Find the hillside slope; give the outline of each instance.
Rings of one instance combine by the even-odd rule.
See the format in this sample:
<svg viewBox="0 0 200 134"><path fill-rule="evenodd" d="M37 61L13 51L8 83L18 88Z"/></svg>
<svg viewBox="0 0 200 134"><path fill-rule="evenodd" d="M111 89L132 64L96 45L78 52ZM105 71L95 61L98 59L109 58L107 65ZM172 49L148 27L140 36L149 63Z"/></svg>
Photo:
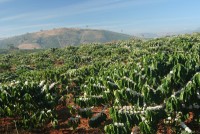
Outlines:
<svg viewBox="0 0 200 134"><path fill-rule="evenodd" d="M61 28L59 29L48 30L32 33L28 33L23 35L12 37L2 40L0 40L0 48L7 48L12 44L20 49L32 49L37 48L35 49L44 48L59 48L64 47L68 45L76 45L90 43L98 42L101 43L109 42L119 40L126 40L131 38L131 36L124 34L109 31L103 30L80 29L70 28Z"/></svg>
<svg viewBox="0 0 200 134"><path fill-rule="evenodd" d="M88 44L77 46L70 46L63 48L53 48L45 50L7 50L0 53L0 118L0 133L16 133L16 127L20 133L51 133L72 133L121 134L139 133L148 134L161 134L166 133L170 134L191 132L196 134L200 132L200 97L199 93L200 89L200 34L184 35L147 40L139 39L133 39L126 41L121 41L102 44ZM184 131L183 126L188 128Z"/></svg>

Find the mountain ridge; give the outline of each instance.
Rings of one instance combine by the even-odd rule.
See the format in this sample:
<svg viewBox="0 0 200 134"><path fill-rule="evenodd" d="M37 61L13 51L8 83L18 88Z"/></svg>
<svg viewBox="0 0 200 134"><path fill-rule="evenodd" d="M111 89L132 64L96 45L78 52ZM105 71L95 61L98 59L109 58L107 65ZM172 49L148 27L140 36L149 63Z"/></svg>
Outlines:
<svg viewBox="0 0 200 134"><path fill-rule="evenodd" d="M13 46L20 49L34 49L55 48L59 48L64 47L70 45L75 45L93 43L104 43L119 40L126 40L131 38L132 36L126 34L120 33L104 30L90 29L70 28L55 28L51 30L41 30L37 32L29 33L24 34L0 40L0 48L9 48L9 46Z"/></svg>

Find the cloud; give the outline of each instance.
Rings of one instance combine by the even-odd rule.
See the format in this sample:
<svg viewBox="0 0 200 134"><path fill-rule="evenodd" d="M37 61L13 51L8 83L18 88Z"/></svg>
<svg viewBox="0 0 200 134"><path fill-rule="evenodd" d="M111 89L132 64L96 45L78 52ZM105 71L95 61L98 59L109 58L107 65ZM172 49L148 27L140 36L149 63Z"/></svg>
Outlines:
<svg viewBox="0 0 200 134"><path fill-rule="evenodd" d="M106 0L99 1L95 0L93 1L88 1L77 4L69 5L57 8L58 9L49 10L45 10L37 12L34 12L34 14L40 14L40 15L31 19L32 20L46 20L55 18L71 16L81 14L83 14L88 12L99 11L97 10L96 9L102 6L113 4L115 4L113 3L120 0L114 0L113 2L105 1Z"/></svg>
<svg viewBox="0 0 200 134"><path fill-rule="evenodd" d="M0 18L0 22L3 21L10 21L19 19L23 19L29 16L31 14L20 14L18 15L10 16L8 17Z"/></svg>
<svg viewBox="0 0 200 134"><path fill-rule="evenodd" d="M105 0L98 1L100 0L90 0L76 4L69 5L61 7L55 9L41 10L24 14L19 14L12 16L5 17L0 19L0 22L3 21L19 20L30 21L40 21L47 20L64 17L71 16L88 13L93 12L106 11L106 10L122 8L129 6L135 6L152 3L152 1L151 2L146 0L115 0L111 1ZM153 2L158 2L163 0L154 0ZM0 0L1 1L11 1L9 0ZM28 20L27 18L28 16Z"/></svg>
<svg viewBox="0 0 200 134"><path fill-rule="evenodd" d="M123 8L129 7L133 8L139 6L145 5L146 4L160 2L165 1L163 0L156 0L152 1L146 0L111 0L113 1L104 0L98 1L100 0L86 0L88 1L83 1L79 3L66 5L52 9L43 9L35 11L31 11L24 13L19 14L14 14L10 16L0 17L0 23L2 23L2 29L0 26L0 32L4 32L8 34L11 33L16 33L20 31L22 31L21 33L26 30L28 31L32 31L33 29L38 30L42 28L43 27L47 28L60 27L81 27L85 28L86 24L87 25L91 28L115 29L120 29L124 27L125 26L129 25L130 21L128 22L124 20L125 21L122 20L117 22L113 20L109 21L99 22L100 23L94 22L90 22L86 23L81 21L76 24L72 21L71 23L66 23L62 21L57 21L62 19L66 21L71 19L70 17L72 16L72 19L76 17L76 15L90 15L89 13L101 13L105 11L110 11L111 9L115 9L119 10ZM6 26L6 22L11 22L13 21L15 25L9 26L7 24L7 29ZM139 20L132 22L131 26L137 23L143 22L143 20ZM0 0L0 3L4 1L13 1L11 0ZM37 24L32 24L35 23Z"/></svg>
<svg viewBox="0 0 200 134"><path fill-rule="evenodd" d="M48 10L44 11L44 14L40 17L32 18L37 20L42 19L40 20L50 19L54 18L71 16L83 14L90 13L106 11L113 9L118 9L128 7L133 7L133 8L137 6L148 5L146 4L162 2L165 0L156 0L152 1L146 0L111 0L113 1L104 0L98 1L100 0L90 0L82 3L61 7L57 9L52 10ZM51 15L47 15L49 16L47 17L44 16L48 14L52 14Z"/></svg>

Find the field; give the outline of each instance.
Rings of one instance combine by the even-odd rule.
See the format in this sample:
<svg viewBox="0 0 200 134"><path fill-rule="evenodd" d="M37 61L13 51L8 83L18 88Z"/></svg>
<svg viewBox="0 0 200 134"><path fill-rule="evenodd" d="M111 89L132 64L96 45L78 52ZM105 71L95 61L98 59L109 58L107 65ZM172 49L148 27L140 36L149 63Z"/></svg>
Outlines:
<svg viewBox="0 0 200 134"><path fill-rule="evenodd" d="M86 44L78 46L70 46L63 48L53 48L45 50L0 50L0 133L95 133L120 134L141 133L145 134L164 133L196 133L200 132L200 40L200 34L196 33L191 35L183 35L147 40L137 39L133 39L126 41L120 41L103 44Z"/></svg>

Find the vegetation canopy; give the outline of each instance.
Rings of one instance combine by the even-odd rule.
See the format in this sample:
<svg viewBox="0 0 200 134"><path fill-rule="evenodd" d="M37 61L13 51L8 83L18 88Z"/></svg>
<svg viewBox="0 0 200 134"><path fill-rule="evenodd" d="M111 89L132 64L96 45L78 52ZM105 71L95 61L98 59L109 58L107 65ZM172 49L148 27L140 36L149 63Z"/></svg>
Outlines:
<svg viewBox="0 0 200 134"><path fill-rule="evenodd" d="M200 50L200 34L196 33L191 35L182 35L171 37L166 37L148 40L137 39L133 39L102 44L86 44L78 46L69 46L62 48L52 48L45 50L19 50L15 49L9 50L0 50L0 133L12 132L16 130L22 132L34 132L39 133L50 132L86 133L129 134L137 129L141 133L145 134L164 133L196 133L200 131Z"/></svg>

